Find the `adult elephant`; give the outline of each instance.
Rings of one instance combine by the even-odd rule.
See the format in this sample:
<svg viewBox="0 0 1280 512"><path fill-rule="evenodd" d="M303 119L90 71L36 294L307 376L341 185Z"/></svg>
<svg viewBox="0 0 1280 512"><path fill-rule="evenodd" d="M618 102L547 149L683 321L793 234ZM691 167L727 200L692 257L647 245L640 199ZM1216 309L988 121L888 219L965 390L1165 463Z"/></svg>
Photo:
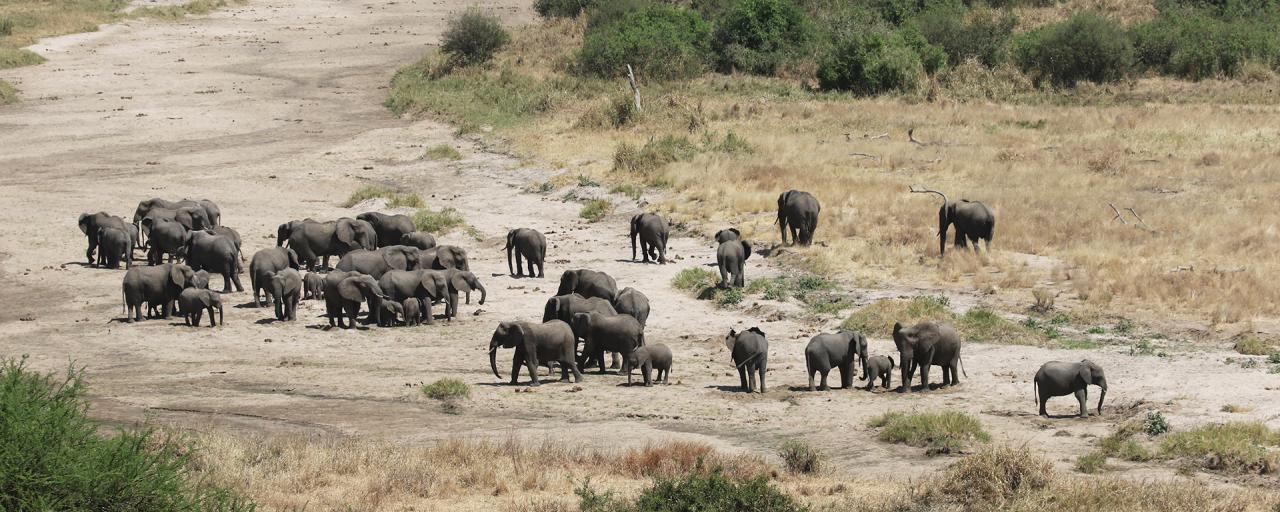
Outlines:
<svg viewBox="0 0 1280 512"><path fill-rule="evenodd" d="M606 273L587 269L566 270L562 275L556 295L566 295L570 293L577 293L585 297L598 297L606 300L611 303L617 298L618 292L616 281Z"/></svg>
<svg viewBox="0 0 1280 512"><path fill-rule="evenodd" d="M568 381L570 372L573 376L574 382L581 382L582 377L575 359L575 340L569 325L559 320L552 320L541 323L505 321L499 324L492 337L489 352L489 356L493 373L499 379L503 379L496 367L496 355L498 348L515 348L512 371L511 384L517 384L521 365L526 366L531 377L533 386L540 386L537 369L540 364L553 361L558 362L561 370L561 381Z"/></svg>
<svg viewBox="0 0 1280 512"><path fill-rule="evenodd" d="M1046 405L1049 398L1074 394L1079 404L1079 417L1088 417L1087 400L1087 385L1098 385L1101 390L1096 411L1100 416L1108 387L1104 371L1100 366L1086 358L1078 363L1054 361L1047 362L1039 369L1034 378L1033 387L1039 407L1039 416L1047 416Z"/></svg>
<svg viewBox="0 0 1280 512"><path fill-rule="evenodd" d="M449 314L451 318L457 315L458 294L461 293L465 294L465 303L470 305L470 294L474 291L479 291L481 296L478 302L482 306L487 298L487 291L480 282L475 274L469 271L456 269L448 269L444 271L450 288L450 296L449 303L452 305Z"/></svg>
<svg viewBox="0 0 1280 512"><path fill-rule="evenodd" d="M147 260L150 265L159 265L167 254L169 262L180 261L186 257L186 243L189 238L190 231L180 223L174 220L148 218L146 224L149 228Z"/></svg>
<svg viewBox="0 0 1280 512"><path fill-rule="evenodd" d="M149 224L157 220L170 220L179 222L189 230L202 230L214 227L206 210L199 206L185 206L177 209L157 208L150 211L139 224L144 233L148 233L150 228Z"/></svg>
<svg viewBox="0 0 1280 512"><path fill-rule="evenodd" d="M352 251L342 256L336 267L337 270L350 271L357 271L379 279L387 272L391 270L413 270L421 267L422 251L415 247L399 245L392 245L372 251L360 249Z"/></svg>
<svg viewBox="0 0 1280 512"><path fill-rule="evenodd" d="M401 302L408 300L417 300L422 305L419 314L429 326L434 320L430 306L435 302L444 302L446 319L451 321L450 311L456 310L457 294L450 294L451 289L446 273L442 271L419 269L417 270L391 270L384 273L378 281L379 286L390 300ZM450 299L456 303L449 303Z"/></svg>
<svg viewBox="0 0 1280 512"><path fill-rule="evenodd" d="M552 297L547 302L544 308L543 322L555 319L565 321L574 329L575 339L583 339L586 335L574 328L573 316L579 313L598 313L608 316L615 315L619 313L610 301L597 297L585 297L576 292ZM615 352L612 357L611 367L616 368L621 365L621 356ZM585 365L590 361L584 361Z"/></svg>
<svg viewBox="0 0 1280 512"><path fill-rule="evenodd" d="M632 217L630 225L630 234L632 249L632 260L636 260L637 238L639 241L644 263L648 263L652 257L660 264L666 264L665 252L669 234L668 224L661 216L655 213L644 213Z"/></svg>
<svg viewBox="0 0 1280 512"><path fill-rule="evenodd" d="M242 267L239 251L231 238L224 236L211 234L207 231L202 230L189 232L185 246L186 263L194 270L205 270L222 275L224 285L221 293L229 293L233 284L237 292L244 292L239 277Z"/></svg>
<svg viewBox="0 0 1280 512"><path fill-rule="evenodd" d="M113 269L119 268L119 263L123 261L127 270L132 267L133 241L134 239L130 232L125 229L113 227L107 227L99 229L98 242L100 250L98 257L98 266Z"/></svg>
<svg viewBox="0 0 1280 512"><path fill-rule="evenodd" d="M241 260L245 259L244 258L242 250L242 237L235 229L225 226L220 225L204 230L207 232L214 235L224 236L232 240Z"/></svg>
<svg viewBox="0 0 1280 512"><path fill-rule="evenodd" d="M629 315L635 318L643 328L646 324L650 312L650 304L648 298L644 294L633 288L627 287L620 291L612 304L617 313Z"/></svg>
<svg viewBox="0 0 1280 512"><path fill-rule="evenodd" d="M955 225L954 246L962 248L967 247L968 243L972 243L974 252L978 252L978 241L983 239L987 252L994 234L995 216L984 203L962 199L956 202L949 201L946 195L940 191L924 188L913 187L909 190L914 193L930 193L939 195L943 202L939 210L939 236L940 257L945 255L946 235L950 226Z"/></svg>
<svg viewBox="0 0 1280 512"><path fill-rule="evenodd" d="M624 357L636 348L645 345L644 329L635 318L628 315L609 315L593 312L574 314L571 321L572 331L581 335L585 341L580 361L583 365L592 358L599 363L599 373L604 373L606 369L604 356L605 352L621 353Z"/></svg>
<svg viewBox="0 0 1280 512"><path fill-rule="evenodd" d="M186 199L175 201L171 201L160 198L153 198L140 202L136 208L132 223L141 228L141 221L149 215L155 209L165 209L175 211L183 207L199 207L204 209L207 219L211 226L221 225L221 216L220 207L212 201L206 199L196 200Z"/></svg>
<svg viewBox="0 0 1280 512"><path fill-rule="evenodd" d="M429 233L420 232L413 232L402 235L400 241L400 245L412 246L424 250L432 249L437 246L437 242L434 236Z"/></svg>
<svg viewBox="0 0 1280 512"><path fill-rule="evenodd" d="M521 258L525 260L530 276L534 276L534 265L538 269L536 277L544 278L544 265L546 253L546 240L543 234L533 229L527 228L518 228L508 231L505 248L508 262L509 274L515 277L524 277L524 271L522 267ZM513 250L515 265L514 271L512 268Z"/></svg>
<svg viewBox="0 0 1280 512"><path fill-rule="evenodd" d="M409 216L401 214L390 215L377 212L366 212L356 216L356 219L369 223L375 232L376 240L376 246L380 248L400 244L404 235L415 232L417 227Z"/></svg>
<svg viewBox="0 0 1280 512"><path fill-rule="evenodd" d="M422 254L423 267L439 270L456 269L470 271L469 259L465 250L456 246L446 245L439 245L430 249L424 250Z"/></svg>
<svg viewBox="0 0 1280 512"><path fill-rule="evenodd" d="M100 231L104 228L114 228L128 233L132 232L124 218L111 215L105 212L83 213L78 218L78 227L88 240L88 247L86 251L86 257L90 266L95 265L95 253L99 245Z"/></svg>
<svg viewBox="0 0 1280 512"><path fill-rule="evenodd" d="M786 245L788 229L790 231L793 244L810 245L816 228L821 207L817 199L810 193L793 189L781 194L777 200L778 212L776 222L780 227L782 243Z"/></svg>
<svg viewBox="0 0 1280 512"><path fill-rule="evenodd" d="M342 256L351 251L359 249L372 250L376 249L376 237L368 223L348 218L342 218L335 221L319 222L308 219L281 224L278 228L278 247L287 243L298 255L300 261L309 270L313 270L317 261L327 268L330 256Z"/></svg>
<svg viewBox="0 0 1280 512"><path fill-rule="evenodd" d="M718 287L733 287L740 288L745 286L745 261L751 256L752 246L749 242L741 240L729 240L721 243L717 249L717 264L721 277Z"/></svg>
<svg viewBox="0 0 1280 512"><path fill-rule="evenodd" d="M843 330L835 333L824 333L813 337L805 350L806 366L809 382L809 391L815 391L814 374L817 373L821 375L820 389L825 391L830 389L827 383L828 374L833 367L840 371L840 389L851 389L854 378L858 373L855 363L861 362L863 375L867 374L867 342L865 336L855 331Z"/></svg>
<svg viewBox="0 0 1280 512"><path fill-rule="evenodd" d="M766 392L765 376L767 371L768 355L768 341L765 333L756 326L740 332L731 329L725 339L725 344L739 373L741 386L748 393L756 391L756 374L760 375L758 391L762 394Z"/></svg>
<svg viewBox="0 0 1280 512"><path fill-rule="evenodd" d="M162 265L134 267L126 272L122 284L122 291L127 322L141 321L143 317L143 303L160 310L160 318L167 318L173 313L173 305L183 290L191 285L195 273L191 268L182 264L168 263Z"/></svg>
<svg viewBox="0 0 1280 512"><path fill-rule="evenodd" d="M930 366L942 366L943 376L942 387L958 384L961 364L961 341L959 335L951 325L928 322L922 322L906 328L901 323L895 322L893 333L893 338L900 355L899 361L901 370L902 386L900 392L909 393L915 368L919 366L921 377L922 391L929 392L928 379Z"/></svg>
<svg viewBox="0 0 1280 512"><path fill-rule="evenodd" d="M259 250L252 257L250 263L250 272L251 286L253 293L253 302L255 307L262 307L259 297L259 290L264 292L264 299L273 300L270 291L270 282L273 275L278 272L287 268L298 270L301 266L296 252L289 248L278 246Z"/></svg>
<svg viewBox="0 0 1280 512"><path fill-rule="evenodd" d="M350 272L335 270L326 274L326 286L325 290L326 312L330 326L347 329L354 328L362 303L367 303L371 322L381 326L382 301L386 298L377 281L370 276L356 272ZM344 317L347 321L344 326Z"/></svg>

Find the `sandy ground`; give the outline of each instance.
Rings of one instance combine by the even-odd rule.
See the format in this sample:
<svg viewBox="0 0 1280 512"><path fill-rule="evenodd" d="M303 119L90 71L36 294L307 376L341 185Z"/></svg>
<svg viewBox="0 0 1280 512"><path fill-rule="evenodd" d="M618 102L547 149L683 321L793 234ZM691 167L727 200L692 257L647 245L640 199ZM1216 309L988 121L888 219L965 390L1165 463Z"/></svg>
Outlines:
<svg viewBox="0 0 1280 512"><path fill-rule="evenodd" d="M825 450L839 471L913 476L948 463L948 457L925 458L921 449L879 443L865 421L888 410L960 409L977 414L997 438L1043 452L1064 467L1134 410L1160 409L1176 427L1210 421L1254 419L1280 428L1280 376L1223 362L1234 353L1210 348L1173 351L1168 357L1130 355L1127 346L1088 351L968 344L963 353L968 377L960 387L926 395L855 391L805 392L803 345L824 326L763 318L775 305L724 310L669 288L670 278L682 268L715 262L708 240L674 237L672 265L630 263L626 221L640 206L623 202L615 215L592 225L577 219L578 204L522 190L554 173L454 137L446 125L395 119L381 106L391 74L437 40L445 16L462 4L421 0L390 2L254 0L249 4L177 23L135 20L97 32L51 39L33 48L50 62L0 73L24 91L25 102L0 109L0 263L9 285L0 290L0 355L29 354L31 366L50 371L80 364L88 368L95 416L112 422L153 421L190 427L361 436L414 442L449 436L533 436L612 445L664 438L693 439L771 456L778 442L799 436ZM231 295L226 327L190 329L173 320L122 325L119 289L122 272L83 266L84 239L74 225L78 213L102 210L128 217L140 198L210 197L222 205L224 223L243 233L246 253L274 245L274 226L292 218L353 216L361 211L338 205L365 180L395 184L422 194L432 208L455 206L478 231L481 241L457 231L443 240L466 247L490 292L488 303L466 305L453 323L413 328L325 331L321 304L306 302L296 323L275 323L269 310L248 308L249 293ZM646 293L654 304L647 338L675 349L674 386L626 387L622 376L589 374L580 389L558 382L525 394L496 381L487 368L486 345L497 321L536 318L566 268L597 268ZM1086 420L1036 417L1030 378L1043 361L1092 358L1107 369L1111 386L1108 415ZM741 394L722 340L729 328L759 325L771 339L769 393ZM550 239L548 279L507 278L501 237L518 225L542 230ZM443 377L458 377L473 385L473 397L461 415L445 414L416 387ZM441 143L457 146L466 158L448 163L421 160L424 148ZM487 1L513 23L530 18L527 0ZM1164 466L1124 466L1123 475L1173 478ZM779 271L753 258L748 279ZM1052 413L1070 414L1074 400L1051 401ZM872 353L892 353L891 340L873 339ZM1228 403L1254 408L1243 415L1219 412ZM499 358L503 373L510 371L510 350ZM864 291L866 297L916 291Z"/></svg>

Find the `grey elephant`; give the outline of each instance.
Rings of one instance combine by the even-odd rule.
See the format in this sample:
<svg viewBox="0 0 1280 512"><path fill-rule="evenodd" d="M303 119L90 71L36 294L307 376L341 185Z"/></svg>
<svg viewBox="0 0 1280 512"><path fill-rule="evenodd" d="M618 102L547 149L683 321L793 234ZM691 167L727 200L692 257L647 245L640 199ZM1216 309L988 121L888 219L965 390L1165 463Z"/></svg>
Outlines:
<svg viewBox="0 0 1280 512"><path fill-rule="evenodd" d="M173 309L173 304L184 289L190 287L195 273L190 267L182 264L168 263L154 266L137 266L127 271L123 279L122 288L126 317L126 322L141 321L143 317L143 303L159 308L160 318L169 318Z"/></svg>
<svg viewBox="0 0 1280 512"><path fill-rule="evenodd" d="M304 294L303 298L306 300L316 300L323 299L324 287L324 276L320 274L312 272L308 272L303 277L303 284Z"/></svg>
<svg viewBox="0 0 1280 512"><path fill-rule="evenodd" d="M232 241L241 260L244 259L242 251L242 237L236 230L227 226L221 226L221 225L204 230L211 234L226 237Z"/></svg>
<svg viewBox="0 0 1280 512"><path fill-rule="evenodd" d="M378 321L380 327L392 327L396 325L400 318L404 318L405 314L403 306L401 302L397 302L393 300L384 300L381 304L381 314Z"/></svg>
<svg viewBox="0 0 1280 512"><path fill-rule="evenodd" d="M816 229L821 208L818 200L810 193L793 189L781 194L777 201L778 212L776 222L780 227L782 243L786 245L788 231L790 231L792 242L810 246Z"/></svg>
<svg viewBox="0 0 1280 512"><path fill-rule="evenodd" d="M330 327L335 326L346 329L354 328L362 303L367 303L371 322L377 325L381 324L381 305L385 296L377 281L370 276L356 272L348 272L336 270L327 273L325 290L326 312ZM344 326L343 318L347 320Z"/></svg>
<svg viewBox="0 0 1280 512"><path fill-rule="evenodd" d="M270 288L274 306L276 319L280 321L295 321L297 317L297 307L302 295L303 278L298 270L291 268L285 268L273 274L270 281Z"/></svg>
<svg viewBox="0 0 1280 512"><path fill-rule="evenodd" d="M339 270L360 272L378 279L386 272L392 270L414 270L422 267L422 255L423 251L415 247L399 245L393 245L384 247L371 251L360 249L351 251L342 256L335 268Z"/></svg>
<svg viewBox="0 0 1280 512"><path fill-rule="evenodd" d="M198 206L186 206L175 209L156 208L150 211L138 224L144 233L149 233L150 228L155 222L163 220L176 221L189 230L202 230L212 228L212 222L203 208Z"/></svg>
<svg viewBox="0 0 1280 512"><path fill-rule="evenodd" d="M157 198L140 201L135 210L133 221L136 225L153 210L160 209L177 210L184 207L200 207L205 211L205 215L211 226L221 225L221 215L220 208L215 202L205 199L196 200L188 199L173 201Z"/></svg>
<svg viewBox="0 0 1280 512"><path fill-rule="evenodd" d="M828 374L833 367L840 371L840 389L852 389L852 383L858 372L856 364L860 362L865 376L867 369L867 342L865 336L855 331L843 330L838 332L815 335L805 348L806 366L809 382L809 391L815 391L814 373L822 375L819 389L826 391L830 389L827 382Z"/></svg>
<svg viewBox="0 0 1280 512"><path fill-rule="evenodd" d="M1096 412L1101 415L1108 386L1103 368L1086 358L1078 363L1054 361L1047 362L1039 369L1034 378L1033 387L1039 407L1039 416L1047 416L1046 405L1048 398L1073 394L1079 403L1079 417L1088 417L1087 400L1087 387L1092 384L1101 388Z"/></svg>
<svg viewBox="0 0 1280 512"><path fill-rule="evenodd" d="M644 294L633 288L627 287L620 291L613 302L613 306L617 313L630 315L637 319L637 320L643 328L646 324L650 312L650 306L649 299Z"/></svg>
<svg viewBox="0 0 1280 512"><path fill-rule="evenodd" d="M116 228L126 233L137 232L128 228L129 224L121 217L111 215L103 212L83 213L78 217L78 227L88 240L88 247L86 251L86 257L90 266L95 265L95 253L99 245L100 231L105 228Z"/></svg>
<svg viewBox="0 0 1280 512"><path fill-rule="evenodd" d="M563 295L558 295L549 299L544 308L543 322L558 319L570 324L572 329L573 314L595 312L607 315L614 315L618 313L609 301L598 297L585 297L575 292ZM621 364L620 355L615 352L612 356L611 368L618 368ZM575 339L582 339L584 334L575 330ZM584 361L584 366L591 361Z"/></svg>
<svg viewBox="0 0 1280 512"><path fill-rule="evenodd" d="M469 260L465 249L455 246L447 245L439 245L429 249L422 251L423 268L427 268L439 270L456 269L467 271L470 270Z"/></svg>
<svg viewBox="0 0 1280 512"><path fill-rule="evenodd" d="M718 287L745 287L745 261L751 256L752 248L751 242L740 240L732 240L721 243L717 249L717 263L721 277Z"/></svg>
<svg viewBox="0 0 1280 512"><path fill-rule="evenodd" d="M416 231L416 227L413 221L409 216L401 214L390 215L377 212L366 212L356 216L356 219L369 223L373 228L376 240L376 246L380 248L400 244L403 236Z"/></svg>
<svg viewBox="0 0 1280 512"><path fill-rule="evenodd" d="M410 271L394 270L388 271L379 279L378 284L389 300L400 301L402 304L411 300L418 302L423 306L416 313L416 318L424 318L428 326L434 322L430 307L434 302L445 302L446 319L451 320L450 311L456 309L456 304L449 304L450 300L457 301L457 295L449 293L451 289L446 272L440 271L419 269Z"/></svg>
<svg viewBox="0 0 1280 512"><path fill-rule="evenodd" d="M950 201L944 193L930 189L911 187L911 193L930 193L939 195L943 202L939 210L939 238L940 256L945 256L946 235L950 226L955 225L954 246L962 248L967 247L968 243L973 243L973 250L977 253L979 240L984 240L988 252L990 243L993 238L995 225L995 216L984 203L964 199L954 202Z"/></svg>
<svg viewBox="0 0 1280 512"><path fill-rule="evenodd" d="M745 392L753 392L757 390L762 394L766 392L765 376L767 371L768 355L768 341L765 333L756 326L740 332L731 329L725 339L725 344L739 373L741 386ZM759 376L759 387L755 386L757 372Z"/></svg>
<svg viewBox="0 0 1280 512"><path fill-rule="evenodd" d="M180 261L185 258L186 244L189 238L190 231L184 226L175 220L163 219L149 219L149 228L147 260L150 265L160 264L167 257L169 262Z"/></svg>
<svg viewBox="0 0 1280 512"><path fill-rule="evenodd" d="M510 275L517 277L524 277L524 269L521 262L522 256L528 268L530 276L534 276L534 267L537 267L536 277L543 278L547 243L543 234L533 229L525 228L518 228L508 231L505 247ZM515 266L512 270L513 251Z"/></svg>
<svg viewBox="0 0 1280 512"><path fill-rule="evenodd" d="M562 274L558 290L556 295L565 295L571 293L577 293L585 297L599 297L612 303L617 297L618 291L616 281L606 273L587 269L579 269L575 270L567 270Z"/></svg>
<svg viewBox="0 0 1280 512"><path fill-rule="evenodd" d="M132 268L132 261L134 238L127 229L112 227L99 228L98 238L98 246L100 250L98 257L98 266L113 269L119 268L121 261L123 261L126 269Z"/></svg>
<svg viewBox="0 0 1280 512"><path fill-rule="evenodd" d="M879 355L872 357L867 360L862 379L868 381L866 388L867 391L871 391L874 387L876 380L880 379L884 389L889 389L892 371L896 365L894 360L888 356Z"/></svg>
<svg viewBox="0 0 1280 512"><path fill-rule="evenodd" d="M194 270L207 270L221 275L223 279L223 286L222 293L230 293L233 284L236 292L244 292L239 276L242 271L242 265L239 252L231 238L219 235L213 235L206 231L189 231L185 251L186 262Z"/></svg>
<svg viewBox="0 0 1280 512"><path fill-rule="evenodd" d="M922 322L906 328L900 323L895 322L893 336L900 358L902 386L900 392L909 393L914 371L918 365L920 370L922 391L929 391L928 375L930 366L941 366L943 372L942 387L959 384L959 376L961 372L961 341L959 335L952 326L944 323Z"/></svg>
<svg viewBox="0 0 1280 512"><path fill-rule="evenodd" d="M201 289L209 289L210 275L207 270L199 270L194 273L191 283L191 287Z"/></svg>
<svg viewBox="0 0 1280 512"><path fill-rule="evenodd" d="M436 247L437 242L434 236L429 233L423 232L413 232L402 235L399 244L402 245L417 247L425 251Z"/></svg>
<svg viewBox="0 0 1280 512"><path fill-rule="evenodd" d="M665 256L669 232L668 224L660 215L653 213L644 213L632 217L630 224L630 234L632 249L632 260L636 260L637 239L639 239L641 252L644 264L654 259L660 264L665 264L667 260Z"/></svg>
<svg viewBox="0 0 1280 512"><path fill-rule="evenodd" d="M644 329L635 318L628 315L607 315L595 312L573 314L571 331L582 336L585 341L580 361L585 365L589 357L599 362L599 373L606 372L604 356L605 352L617 352L625 356L636 348L644 345Z"/></svg>
<svg viewBox="0 0 1280 512"><path fill-rule="evenodd" d="M632 370L639 367L642 372L644 385L647 387L652 386L653 382L660 382L669 385L669 375L673 357L672 352L666 345L659 343L651 345L641 346L628 353L624 359L622 370L627 376L628 385L632 384ZM656 380L651 380L651 373L655 370L657 371Z"/></svg>
<svg viewBox="0 0 1280 512"><path fill-rule="evenodd" d="M449 269L444 271L450 288L450 299L449 297L450 310L448 313L451 318L457 316L458 294L461 293L465 294L465 303L470 305L471 301L470 297L472 292L478 290L481 294L478 304L483 305L487 297L487 291L480 282L475 274L469 271L456 269Z"/></svg>
<svg viewBox="0 0 1280 512"><path fill-rule="evenodd" d="M421 301L415 298L406 298L401 303L404 321L406 326L416 326L422 324L422 318L421 309L422 311Z"/></svg>
<svg viewBox="0 0 1280 512"><path fill-rule="evenodd" d="M739 230L735 228L728 228L718 231L714 236L717 246L729 241L740 240L741 238L741 234Z"/></svg>
<svg viewBox="0 0 1280 512"><path fill-rule="evenodd" d="M551 320L543 323L508 321L501 322L492 336L489 351L489 356L493 373L497 378L502 379L496 365L496 356L498 348L515 348L512 370L511 384L517 384L521 365L526 366L534 387L540 385L537 369L541 362L556 362L561 370L561 381L568 381L571 372L574 382L581 382L582 377L575 359L575 342L573 333L568 324L559 320Z"/></svg>
<svg viewBox="0 0 1280 512"><path fill-rule="evenodd" d="M179 294L178 301L180 310L187 326L198 327L204 312L208 311L210 327L215 327L220 323L225 324L223 302L219 293L207 289L191 288L186 288ZM217 313L217 318L215 322L215 309Z"/></svg>
<svg viewBox="0 0 1280 512"><path fill-rule="evenodd" d="M259 291L265 291L264 299L271 300L269 284L272 275L285 268L300 269L301 265L297 253L291 249L277 246L258 250L250 260L250 277L253 294L253 302L256 307L262 307L259 297Z"/></svg>
<svg viewBox="0 0 1280 512"><path fill-rule="evenodd" d="M283 246L287 242L289 247L296 252L301 263L309 270L313 270L318 263L327 268L330 256L340 257L353 250L359 249L372 250L376 249L376 237L371 226L366 222L348 218L342 218L332 222L318 222L308 219L281 224L277 229L277 246Z"/></svg>

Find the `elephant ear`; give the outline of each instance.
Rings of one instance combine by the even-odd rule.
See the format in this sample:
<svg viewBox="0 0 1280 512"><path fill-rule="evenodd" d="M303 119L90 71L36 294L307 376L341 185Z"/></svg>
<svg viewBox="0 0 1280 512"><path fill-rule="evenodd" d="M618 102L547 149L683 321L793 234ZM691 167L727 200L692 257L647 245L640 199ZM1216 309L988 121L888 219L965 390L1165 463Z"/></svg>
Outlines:
<svg viewBox="0 0 1280 512"><path fill-rule="evenodd" d="M1093 383L1093 371L1090 365L1085 364L1080 365L1079 376L1083 381L1083 384L1086 385Z"/></svg>
<svg viewBox="0 0 1280 512"><path fill-rule="evenodd" d="M295 250L291 248L286 248L285 250L287 254L288 266L295 269L299 269L301 267L299 258Z"/></svg>
<svg viewBox="0 0 1280 512"><path fill-rule="evenodd" d="M382 251L382 257L387 266L394 269L407 270L407 259L403 252L384 249Z"/></svg>
<svg viewBox="0 0 1280 512"><path fill-rule="evenodd" d="M87 213L83 213L79 216L78 221L79 228L83 234L88 235L89 233L89 228L87 220L92 216Z"/></svg>
<svg viewBox="0 0 1280 512"><path fill-rule="evenodd" d="M340 282L337 287L339 296L348 301L357 302L364 300L364 296L357 284L356 285L358 278L352 277L348 277Z"/></svg>
<svg viewBox="0 0 1280 512"><path fill-rule="evenodd" d="M514 245L514 241L517 234L518 229L513 229L508 232L506 239L506 244L504 250L512 248Z"/></svg>
<svg viewBox="0 0 1280 512"><path fill-rule="evenodd" d="M472 291L473 289L468 281L465 271L452 270L448 274L449 285L454 289L460 292L467 293Z"/></svg>
<svg viewBox="0 0 1280 512"><path fill-rule="evenodd" d="M187 283L184 274L179 266L175 264L170 264L168 276L173 285L178 287L185 288Z"/></svg>
<svg viewBox="0 0 1280 512"><path fill-rule="evenodd" d="M744 251L744 261L750 258L753 249L751 243L747 241L740 241Z"/></svg>
<svg viewBox="0 0 1280 512"><path fill-rule="evenodd" d="M741 233L738 229L734 228L728 228L727 231L731 232L735 235L740 237Z"/></svg>
<svg viewBox="0 0 1280 512"><path fill-rule="evenodd" d="M335 227L335 234L342 243L350 245L354 242L354 231L352 224L348 219L337 223Z"/></svg>
<svg viewBox="0 0 1280 512"><path fill-rule="evenodd" d="M737 340L737 333L732 327L725 339L725 344L726 348L732 351L735 344Z"/></svg>
<svg viewBox="0 0 1280 512"><path fill-rule="evenodd" d="M558 318L560 299L558 298L554 297L549 299L544 309L543 321L545 322Z"/></svg>

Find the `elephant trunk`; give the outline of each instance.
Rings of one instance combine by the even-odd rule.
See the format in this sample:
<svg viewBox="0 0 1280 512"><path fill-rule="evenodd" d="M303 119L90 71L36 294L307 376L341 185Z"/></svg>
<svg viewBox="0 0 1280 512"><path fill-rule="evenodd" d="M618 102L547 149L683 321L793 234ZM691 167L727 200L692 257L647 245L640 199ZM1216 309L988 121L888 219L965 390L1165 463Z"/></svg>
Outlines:
<svg viewBox="0 0 1280 512"><path fill-rule="evenodd" d="M1103 405L1106 395L1108 388L1105 379L1102 379L1100 383L1101 390L1097 407L1097 414L1102 415Z"/></svg>
<svg viewBox="0 0 1280 512"><path fill-rule="evenodd" d="M218 306L218 313L219 317L218 321L219 325L225 325L224 312L224 307L221 303Z"/></svg>
<svg viewBox="0 0 1280 512"><path fill-rule="evenodd" d="M503 378L500 374L497 368L496 363L496 355L498 347L498 342L491 342L489 353L489 357L491 365L491 368L495 376L500 380Z"/></svg>
<svg viewBox="0 0 1280 512"><path fill-rule="evenodd" d="M476 288L481 292L481 296L478 303L480 305L484 304L487 296L487 292L483 285L477 281Z"/></svg>

